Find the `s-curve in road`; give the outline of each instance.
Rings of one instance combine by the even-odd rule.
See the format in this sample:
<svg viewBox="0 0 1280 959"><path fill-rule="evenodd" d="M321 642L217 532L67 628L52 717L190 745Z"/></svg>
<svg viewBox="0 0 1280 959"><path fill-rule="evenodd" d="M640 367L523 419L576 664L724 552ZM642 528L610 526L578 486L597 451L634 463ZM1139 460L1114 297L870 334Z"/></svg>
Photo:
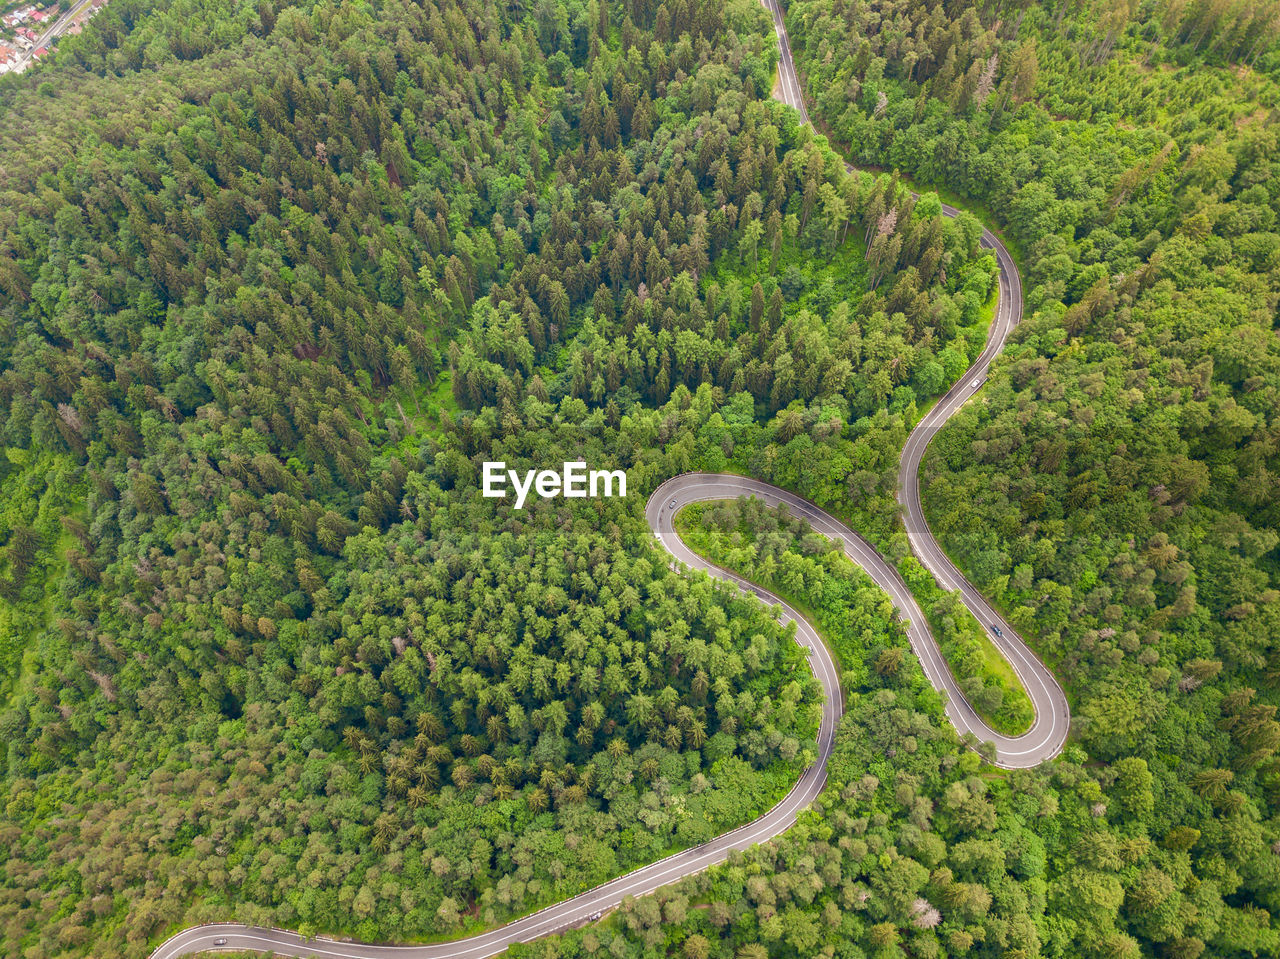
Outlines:
<svg viewBox="0 0 1280 959"><path fill-rule="evenodd" d="M1028 732L1016 737L1003 736L988 727L963 695L929 629L922 610L897 569L890 565L869 542L821 509L790 492L755 479L729 474L692 473L675 477L660 486L647 505L647 521L664 547L688 566L711 570L714 575L725 576L688 548L675 534L673 515L689 503L753 496L774 508L785 504L792 514L804 518L815 531L841 544L846 555L864 570L888 594L906 624L909 641L933 687L947 694L947 715L960 734L972 733L978 741L994 744L997 764L1007 768L1032 767L1059 754L1066 739L1067 720L1052 721L1061 691L1052 675L1009 629L1000 648L1018 668L1036 711L1036 721ZM771 595L750 585L749 589L773 601ZM1015 658L1019 650L1025 655L1025 661ZM965 583L955 572L953 581Z"/></svg>
<svg viewBox="0 0 1280 959"><path fill-rule="evenodd" d="M698 477L685 476L664 483L648 502L647 513L651 527L675 558L736 585L770 605L780 606L779 621L796 623L796 641L809 650L809 664L824 690L824 706L818 734L816 761L804 770L796 784L779 803L754 821L696 847L678 853L492 931L461 940L425 945L380 945L320 938L307 939L293 932L228 923L192 927L177 933L154 951L151 959L168 959L209 951L255 950L281 956L331 959L484 959L502 952L514 943L529 942L594 918L630 897L641 896L725 860L732 853L767 841L787 830L822 791L838 721L844 710L837 666L812 625L779 598L701 560L674 535L670 508L662 508L678 493L681 504L699 499L735 498L743 490L698 482ZM781 496L791 496L764 484L756 484Z"/></svg>
<svg viewBox="0 0 1280 959"><path fill-rule="evenodd" d="M995 744L1001 765L1029 766L1057 755L1063 749L1069 730L1070 718L1067 697L1052 673L978 590L956 568L937 541L927 523L921 501L919 474L928 444L951 416L985 384L989 368L1022 316L1021 280L1014 261L998 237L985 228L980 243L994 251L998 265L998 303L984 350L965 374L929 411L909 434L900 460L898 493L904 525L912 550L945 590L958 590L963 601L993 643L1015 670L1036 711L1032 729L1017 738L1000 736L980 722L959 691L944 663L941 669L947 682L941 685L930 656L920 655L932 684L949 692L948 716L962 733L968 731ZM944 215L956 216L956 209L944 206ZM932 656L942 659L930 637Z"/></svg>
<svg viewBox="0 0 1280 959"><path fill-rule="evenodd" d="M900 461L899 496L906 531L912 550L945 590L959 590L964 603L1014 669L1036 709L1032 728L1020 737L1001 736L982 723L961 694L917 611L909 613L899 604L913 624L912 642L933 685L949 693L948 716L961 733L969 732L996 746L1001 766L1028 766L1057 755L1065 745L1070 723L1068 700L1052 673L973 585L962 576L938 543L925 520L920 496L919 471L928 443L954 413L985 384L989 368L1022 316L1021 277L1007 248L991 230L984 228L979 243L994 252L998 266L998 305L983 352L965 374L923 418L910 433ZM775 97L798 111L802 123L810 123L779 0L760 0L772 18L780 50ZM942 215L955 218L960 210L943 203Z"/></svg>

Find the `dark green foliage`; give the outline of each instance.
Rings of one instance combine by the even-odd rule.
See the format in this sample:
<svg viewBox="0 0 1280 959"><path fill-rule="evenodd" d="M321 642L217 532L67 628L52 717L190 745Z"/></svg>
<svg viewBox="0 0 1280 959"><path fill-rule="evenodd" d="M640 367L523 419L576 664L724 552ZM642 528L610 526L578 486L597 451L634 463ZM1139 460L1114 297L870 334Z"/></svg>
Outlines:
<svg viewBox="0 0 1280 959"><path fill-rule="evenodd" d="M174 923L226 916L380 939L444 936L504 920L756 816L810 760L818 690L799 652L757 606L677 577L651 543L639 508L647 487L685 466L721 399L745 455L772 458L770 437L856 447L840 430L855 417L892 416L897 436L915 398L946 384L912 377L941 350L967 351L962 283L986 293L991 263L927 204L915 206L891 178L855 176L766 96L773 54L755 4L497 9L476 5L147 5L120 0L43 72L39 101L20 81L5 82L0 227L6 511L3 530L4 822L5 952L137 955ZM630 472L628 501L531 503L523 512L478 497L480 462L499 458L521 468L580 458ZM896 243L863 269L862 242Z"/></svg>
<svg viewBox="0 0 1280 959"><path fill-rule="evenodd" d="M1111 913L1122 907L1182 939L1220 937L1232 919L1218 911L1190 912L1187 903L1209 903L1205 893L1160 899L1190 867L1185 844L1199 839L1171 831L1157 844L1167 825L1150 823L1158 787L1145 761L1132 757L1103 770L1085 768L1078 746L1050 767L999 775L961 745L943 715L941 699L927 683L883 594L799 519L744 501L687 508L681 515L682 534L727 567L784 593L801 608L815 611L825 639L841 659L848 702L826 790L813 811L779 840L657 894L654 902L628 903L606 925L567 935L555 945L557 956L642 955L662 944L673 954L728 957L897 955L885 946L896 942L912 956L1080 954L1076 946L1092 937L1129 949L1133 941L1111 928ZM545 955L537 944L512 950L518 957Z"/></svg>
<svg viewBox="0 0 1280 959"><path fill-rule="evenodd" d="M657 894L652 902L627 903L603 926L569 934L555 944L557 957L645 955L662 944L672 953L721 957L828 956L922 955L1139 955L1139 940L1158 941L1173 955L1208 955L1206 947L1271 954L1278 942L1263 908L1224 901L1219 880L1193 879L1232 855L1255 883L1268 877L1271 854L1251 820L1205 816L1206 802L1221 812L1246 803L1230 770L1202 771L1186 786L1137 755L1106 764L1089 763L1078 744L1046 768L999 774L961 747L897 627L887 621L889 604L865 577L796 518L743 501L686 508L681 515L682 535L716 562L781 592L803 609L815 611L825 639L841 659L848 696L828 788L810 815L777 841ZM536 944L512 950L519 957L546 955ZM1204 679L1213 678L1212 664L1201 662L1192 667ZM1218 873L1239 888L1246 879L1241 873ZM1234 696L1231 709L1246 707L1251 696ZM1183 824L1195 814L1205 831Z"/></svg>
<svg viewBox="0 0 1280 959"><path fill-rule="evenodd" d="M5 682L0 952L23 956L140 955L173 924L224 917L381 939L445 936L496 923L750 818L776 799L810 755L817 690L796 648L757 605L670 571L643 524L644 493L678 470L737 468L788 487L849 518L911 575L894 499L898 451L920 405L952 383L981 348L994 271L972 216L944 222L935 196L913 201L894 177L846 173L840 156L767 97L776 57L765 12L754 3L162 3L116 0L39 75L0 80L0 429L0 671ZM772 847L625 910L615 926L528 948L713 956L1275 954L1277 772L1276 403L1277 191L1273 23L1264 4L957 4L794 0L788 20L821 123L860 160L944 185L989 209L1021 250L1030 316L982 399L935 445L926 499L947 548L1059 667L1073 694L1079 743L1048 770L998 776L957 743L878 593L788 522L725 516L714 549L758 549L779 587L813 610L844 660L850 712L821 807ZM627 501L534 501L522 513L478 497L484 459L524 468L580 458L629 471Z"/></svg>
<svg viewBox="0 0 1280 959"><path fill-rule="evenodd" d="M751 818L775 801L810 753L818 691L796 647L754 606L687 583L654 554L634 498L574 508L538 502L520 513L478 497L478 462L585 459L655 476L672 468L651 441L664 415L628 406L628 425L593 435L585 409L547 365L610 294L603 250L623 234L646 245L640 271L658 289L680 270L702 271L737 230L736 214L710 237L703 184L684 166L696 119L724 130L720 152L796 166L766 109L737 137L709 114L759 98L768 69L760 12L746 3L664 15L637 8L603 46L597 6L575 10L566 23L476 5L159 7L120 2L62 56L37 132L21 121L33 101L9 84L1 215L6 418L4 668L11 697L5 716L5 886L50 894L5 900L5 951L138 954L173 922L223 914L386 939L452 934L521 913ZM499 317L518 318L516 341L492 383L468 351L503 349L489 331ZM82 124L82 103L144 90L148 99ZM629 261L613 290L637 298ZM661 92L690 70L700 79Z"/></svg>
<svg viewBox="0 0 1280 959"><path fill-rule="evenodd" d="M1272 329L1280 286L1275 225L1280 206L1276 126L1266 119L1276 91L1273 7L1256 5L1262 21L1231 26L1206 4L1010 4L976 7L797 0L787 14L820 119L858 158L945 185L992 212L1021 251L1029 315L987 391L936 442L925 468L926 506L938 535L966 572L1055 663L1073 698L1073 728L1106 779L1140 762L1157 783L1158 802L1129 812L1158 841L1174 823L1199 831L1179 872L1155 852L1110 889L1068 891L1075 878L1063 871L1046 953L1126 954L1126 936L1168 955L1233 955L1274 950L1277 878L1268 846L1275 838L1275 747L1280 746L1274 664L1280 645L1275 563L1277 342ZM1220 909L1246 910L1211 931L1188 929L1190 895L1203 916ZM1098 907L1086 918L1072 903L1083 896Z"/></svg>

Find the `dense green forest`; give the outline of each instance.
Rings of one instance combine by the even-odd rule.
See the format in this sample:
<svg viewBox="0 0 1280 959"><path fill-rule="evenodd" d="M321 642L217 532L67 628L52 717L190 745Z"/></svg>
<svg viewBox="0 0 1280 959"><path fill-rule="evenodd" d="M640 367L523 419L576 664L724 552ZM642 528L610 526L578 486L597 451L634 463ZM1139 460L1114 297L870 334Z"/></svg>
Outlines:
<svg viewBox="0 0 1280 959"><path fill-rule="evenodd" d="M867 655L876 660L876 633L850 632L852 623L843 616L844 604L828 602L822 588L823 571L813 564L824 562L833 546L809 531L803 520L788 517L779 525L778 518L754 500L744 505L745 513L696 504L679 512L676 526L684 542L720 567L736 570L797 607L817 623L833 652L852 670L854 661ZM956 594L943 591L915 558L906 556L900 564L905 581L921 600L937 642L970 703L989 721L1013 735L1026 730L1034 716L1033 706L1016 679L991 681L977 637L981 631ZM901 666L900 652L891 651L877 668L896 672ZM863 679L859 672L847 681L850 688L857 688ZM793 540L801 541L795 550L790 548ZM1008 673L1012 669L1000 659Z"/></svg>
<svg viewBox="0 0 1280 959"><path fill-rule="evenodd" d="M882 486L917 401L942 391L977 351L995 263L977 247L977 221L944 222L935 196L916 203L894 178L855 174L767 95L776 54L764 12L751 2L510 7L481 4L156 4L117 0L44 71L0 86L0 282L5 396L0 661L4 686L2 951L33 956L140 954L175 925L223 917L387 940L446 937L505 920L746 821L773 803L811 758L819 689L798 649L760 606L670 570L642 520L643 493L679 469L739 460L796 484L854 476L867 497ZM478 496L481 460L537 465L577 458L630 471L629 500L538 502L519 512ZM825 437L826 462L804 448Z"/></svg>
<svg viewBox="0 0 1280 959"><path fill-rule="evenodd" d="M783 837L652 897L626 904L604 926L570 934L550 949L537 945L512 949L515 956L668 955L762 959L768 956L1139 955L1135 942L1112 927L1113 914L1123 903L1145 930L1164 931L1193 916L1189 933L1249 944L1275 944L1252 926L1234 927L1210 882L1183 898L1170 877L1188 877L1195 830L1174 831L1163 845L1128 824L1152 817L1159 789L1145 760L1129 756L1100 777L1077 745L1050 766L1001 774L959 745L884 593L803 520L745 500L688 507L681 513L682 534L707 557L771 587L815 614L825 639L840 660L847 701L826 791L817 806ZM1185 942L1172 955L1194 954Z"/></svg>
<svg viewBox="0 0 1280 959"><path fill-rule="evenodd" d="M787 487L845 517L909 570L894 497L899 449L920 408L955 380L982 348L996 267L972 215L944 220L936 194L913 199L895 174L847 173L841 156L958 194L1006 231L1023 265L1028 316L979 400L934 443L925 500L942 542L1053 664L1072 695L1077 742L1044 770L1003 774L960 745L879 592L799 523L747 506L704 508L705 549L810 607L841 662L850 698L826 795L786 837L581 931L516 951L530 955L843 956L1247 956L1280 954L1280 782L1276 311L1280 277L1276 11L1270 3L792 1L786 16L815 119L841 153L769 97L777 52L767 14L753 1L277 3L115 0L46 67L0 81L0 680L6 748L0 763L0 952L29 957L140 955L177 924L229 918L379 939L434 939L497 923L747 820L774 801L810 759L819 690L797 648L758 604L668 568L641 515L648 490L683 469L738 469ZM497 458L525 468L577 458L630 473L627 500L533 501L522 512L479 496L479 463Z"/></svg>
<svg viewBox="0 0 1280 959"><path fill-rule="evenodd" d="M1278 346L1274 328L1280 283L1274 9L1266 4L1237 8L1262 14L1256 21L1212 20L1210 5L1062 4L959 14L888 4L804 2L788 12L803 43L799 57L829 130L865 161L896 165L972 198L994 213L1023 252L1031 317L1008 350L991 392L939 440L926 471L926 504L940 536L968 574L1031 632L1078 694L1075 729L1092 758L1111 763L1136 754L1149 762L1163 792L1152 834L1171 822L1200 831L1187 884L1214 882L1232 906L1273 911L1277 860L1265 850L1276 835L1280 729L1275 720L1280 639L1276 556ZM1166 944L1180 938L1173 930L1145 937Z"/></svg>
<svg viewBox="0 0 1280 959"><path fill-rule="evenodd" d="M842 744L819 813L774 844L670 891L661 909L686 917L674 926L637 902L606 928L565 937L558 955L642 954L648 944L690 957L977 955L1139 957L1255 956L1280 954L1280 830L1275 807L1280 798L1276 528L1277 307L1280 278L1276 12L1274 4L1104 2L916 3L864 0L792 0L786 22L815 120L856 163L899 170L984 211L1018 249L1029 313L980 399L937 439L925 471L925 503L944 545L1050 659L1072 695L1075 744L1047 769L996 776L964 768L973 758L924 733L942 718L905 675L891 685L866 654L852 668L865 691L851 698ZM831 598L851 596L858 578L795 520L771 520L750 506L721 506L703 513L702 548L742 572L807 596L835 649L848 641ZM963 801L975 803L966 821L951 818Z"/></svg>

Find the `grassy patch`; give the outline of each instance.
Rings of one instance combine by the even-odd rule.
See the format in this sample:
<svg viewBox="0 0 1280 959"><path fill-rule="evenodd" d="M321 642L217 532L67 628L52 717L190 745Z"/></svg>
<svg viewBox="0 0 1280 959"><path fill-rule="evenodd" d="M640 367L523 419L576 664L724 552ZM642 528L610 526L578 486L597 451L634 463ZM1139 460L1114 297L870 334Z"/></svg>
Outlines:
<svg viewBox="0 0 1280 959"><path fill-rule="evenodd" d="M442 413L454 416L461 410L452 393L451 371L445 370L438 374L433 381L416 383L412 393L399 389L390 391L382 403L381 413L393 436L392 448L414 449L424 437L442 437L444 433L441 423Z"/></svg>
<svg viewBox="0 0 1280 959"><path fill-rule="evenodd" d="M1034 708L1013 667L995 646L984 624L980 623L962 602L958 592L944 591L934 577L911 555L898 564L900 572L923 609L948 666L970 703L987 724L1004 735L1018 735L1027 731L1035 720Z"/></svg>
<svg viewBox="0 0 1280 959"><path fill-rule="evenodd" d="M7 693L35 652L36 639L52 620L59 592L55 586L65 573L68 552L78 541L63 524L63 517L82 517L85 491L66 455L10 449L5 459L5 474L0 485L0 616L0 684Z"/></svg>

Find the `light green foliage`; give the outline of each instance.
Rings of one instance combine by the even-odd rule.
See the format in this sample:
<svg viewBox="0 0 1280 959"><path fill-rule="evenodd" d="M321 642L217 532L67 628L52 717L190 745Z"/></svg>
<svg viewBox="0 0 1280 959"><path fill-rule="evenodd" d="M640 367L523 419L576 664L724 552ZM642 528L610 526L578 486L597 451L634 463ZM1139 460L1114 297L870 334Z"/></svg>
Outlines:
<svg viewBox="0 0 1280 959"><path fill-rule="evenodd" d="M1020 4L931 11L925 4L800 0L789 7L787 22L821 122L857 159L941 185L990 213L1020 254L1028 314L987 388L934 443L924 469L925 505L935 531L969 577L1000 604L1061 675L1073 700L1073 730L1116 793L1092 806L1101 816L1121 815L1178 851L1179 862L1130 867L1137 850L1123 844L1102 856L1087 830L1068 842L1074 858L1089 849L1088 863L1058 862L1050 889L1052 948L1106 954L1234 955L1272 941L1278 887L1265 844L1275 839L1277 670L1280 630L1274 558L1277 496L1275 434L1280 349L1272 332L1278 282L1276 128L1262 120L1277 98L1274 8L1268 4L1240 6L1230 15L1212 4ZM1262 905L1258 924L1225 915L1220 896L1235 894ZM1181 899L1192 891L1213 905L1200 915ZM1226 836L1249 836L1228 849Z"/></svg>
<svg viewBox="0 0 1280 959"><path fill-rule="evenodd" d="M1218 919L1193 913L1177 886L1189 868L1185 854L1157 846L1135 812L1148 810L1153 779L1144 762L1134 757L1107 770L1079 766L1076 746L1051 767L996 775L958 741L936 693L927 684L884 595L801 519L749 500L688 506L676 517L682 538L709 559L776 591L814 618L841 664L848 708L831 762L829 786L812 813L774 842L622 910L606 927L563 936L555 954L576 959L604 947L611 955L640 955L659 938L722 956L882 955L895 944L915 955L983 954L981 943L1015 955L1079 955L1081 942L1099 942L1098 954L1123 954L1135 941L1117 926L1130 917L1134 928L1168 943L1215 935ZM541 955L537 945L512 950L519 957ZM684 913L679 923L661 922L661 916ZM1210 898L1201 885L1198 902ZM707 906L687 911L689 901Z"/></svg>
<svg viewBox="0 0 1280 959"><path fill-rule="evenodd" d="M177 923L226 918L382 939L451 937L513 916L752 817L784 791L806 755L818 692L798 651L755 605L669 571L640 513L645 492L679 470L736 468L788 487L851 520L908 570L895 501L898 452L922 405L956 379L981 348L994 268L974 216L945 221L933 196L913 202L894 175L846 174L840 153L767 96L777 56L766 12L754 0L603 3L211 3L114 0L50 67L0 81L0 385L4 400L0 594L4 678L0 953L138 957ZM1276 954L1277 662L1276 235L1275 21L1267 4L924 4L893 0L792 0L787 14L816 118L853 159L948 187L1004 228L1023 261L1028 317L982 395L938 441L926 469L926 505L951 553L1048 657L1071 691L1077 739L1050 769L999 775L956 740L877 592L823 548L760 515L709 527L710 545L811 607L843 659L850 702L826 796L780 841L630 907L609 925L518 951L703 956L1236 956ZM500 458L522 469L572 457L629 470L628 501L538 501L520 514L477 496L479 463Z"/></svg>
<svg viewBox="0 0 1280 959"><path fill-rule="evenodd" d="M953 352L971 348L954 324L980 254L926 205L918 212L891 177L848 176L836 155L765 98L774 60L764 12L752 1L623 12L598 3L488 9L472 3L195 5L118 1L65 49L36 101L19 80L3 84L0 241L5 397L4 634L4 824L16 837L4 865L4 952L138 955L175 923L227 917L379 939L435 938L497 923L754 817L778 798L811 753L818 690L800 653L757 607L679 578L650 544L639 506L647 489L710 450L729 460L778 460L780 475L803 463L805 442L826 448L828 498L845 494L843 456L889 463L920 387L913 370L933 362L935 317L949 318L939 342ZM579 458L630 472L629 501L534 503L520 513L477 497L481 461L501 458L520 468ZM878 255L874 295L862 263L869 230L895 239L895 256ZM793 916L780 936L811 942L810 920ZM86 121L85 102L120 105Z"/></svg>

